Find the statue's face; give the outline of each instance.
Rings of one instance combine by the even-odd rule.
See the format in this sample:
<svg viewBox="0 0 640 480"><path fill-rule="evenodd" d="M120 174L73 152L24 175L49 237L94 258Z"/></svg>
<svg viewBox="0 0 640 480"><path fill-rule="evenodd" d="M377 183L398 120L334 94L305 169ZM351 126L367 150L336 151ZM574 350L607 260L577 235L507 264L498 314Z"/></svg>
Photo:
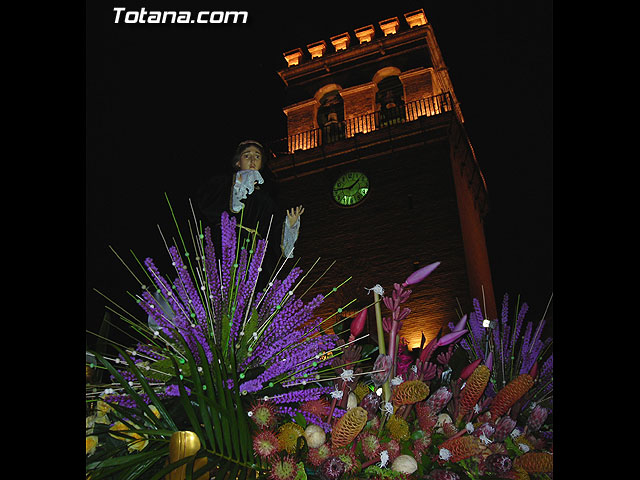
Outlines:
<svg viewBox="0 0 640 480"><path fill-rule="evenodd" d="M252 145L248 147L241 153L239 161L236 164L240 170L260 170L262 163L262 155L260 150Z"/></svg>

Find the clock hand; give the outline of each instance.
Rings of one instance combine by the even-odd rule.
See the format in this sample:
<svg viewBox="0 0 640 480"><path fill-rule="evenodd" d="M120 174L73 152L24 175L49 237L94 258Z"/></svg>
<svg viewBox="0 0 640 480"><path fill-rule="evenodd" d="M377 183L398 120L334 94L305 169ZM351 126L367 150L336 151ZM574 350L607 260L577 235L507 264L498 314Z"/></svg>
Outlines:
<svg viewBox="0 0 640 480"><path fill-rule="evenodd" d="M357 183L359 182L357 181L352 184L346 187L343 187L335 189L336 190L345 190L349 189L349 190Z"/></svg>
<svg viewBox="0 0 640 480"><path fill-rule="evenodd" d="M359 179L354 182L354 183L347 187L342 188L341 190L345 189L349 189L349 190L355 185L358 183Z"/></svg>

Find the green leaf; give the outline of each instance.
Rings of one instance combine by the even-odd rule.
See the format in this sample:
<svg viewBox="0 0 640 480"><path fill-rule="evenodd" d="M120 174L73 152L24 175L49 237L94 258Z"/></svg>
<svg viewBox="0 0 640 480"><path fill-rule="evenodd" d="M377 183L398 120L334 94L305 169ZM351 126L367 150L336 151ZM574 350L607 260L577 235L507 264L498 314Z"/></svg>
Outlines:
<svg viewBox="0 0 640 480"><path fill-rule="evenodd" d="M229 323L232 317L226 313L221 316L221 335L220 344L222 348L222 357L226 359L229 343L230 327ZM233 299L229 299L229 302L232 303Z"/></svg>
<svg viewBox="0 0 640 480"><path fill-rule="evenodd" d="M305 418L299 410L296 414L295 419L295 423L302 427L304 430L307 426L307 422Z"/></svg>
<svg viewBox="0 0 640 480"><path fill-rule="evenodd" d="M185 355L187 359L187 363L192 373L191 379L194 383L194 387L192 391L192 396L194 392L197 397L202 421L205 429L207 442L204 441L204 438L201 438L202 445L206 448L215 449L215 442L209 412L204 400L205 400L203 392L202 383L195 360L182 336L181 338L186 350ZM199 350L200 358L206 358L203 350L199 342L196 342Z"/></svg>
<svg viewBox="0 0 640 480"><path fill-rule="evenodd" d="M300 462L296 465L298 466L298 471L296 476L294 480L307 480L307 474L305 469L304 462Z"/></svg>
<svg viewBox="0 0 640 480"><path fill-rule="evenodd" d="M217 399L223 409L227 409L227 404L225 396L223 392L227 389L226 384L226 371L223 371L225 365L220 361L219 350L216 348L212 349L213 358L211 362L213 377L218 395ZM233 456L233 453L231 445L231 434L229 426L229 415L220 415L219 418L222 430L222 437L224 441L226 452L228 456Z"/></svg>
<svg viewBox="0 0 640 480"><path fill-rule="evenodd" d="M231 466L231 462L225 462L220 465L219 466L218 472L216 473L215 480L219 480L224 479L226 474ZM234 477L229 477L232 478Z"/></svg>
<svg viewBox="0 0 640 480"><path fill-rule="evenodd" d="M168 465L164 467L153 475L149 480L163 480L166 475L174 470L179 467L191 461L195 458L195 455L193 456L186 457Z"/></svg>
<svg viewBox="0 0 640 480"><path fill-rule="evenodd" d="M112 467L117 466L127 466L133 464L135 464L150 458L158 458L166 454L166 452L152 450L152 451L129 454L122 456L109 458L105 460L91 463L86 466L87 471Z"/></svg>
<svg viewBox="0 0 640 480"><path fill-rule="evenodd" d="M191 429L198 437L202 445L205 445L204 435L200 426L200 423L196 416L188 394L183 381L179 375L176 379L178 385L180 394L179 399L185 413L191 423ZM179 370L178 363L172 355L172 360L176 369Z"/></svg>
<svg viewBox="0 0 640 480"><path fill-rule="evenodd" d="M114 346L126 360L132 372L137 378L146 394L148 395L151 402L158 410L162 417L171 429L177 432L178 428L162 403L132 360L123 350L116 346ZM99 360L121 385L130 397L134 400L136 404L152 422L156 422L156 417L147 404L137 392L136 393L125 378L107 361L97 352L91 352Z"/></svg>
<svg viewBox="0 0 640 480"><path fill-rule="evenodd" d="M213 383L211 371L211 365L204 363L203 368L203 376L204 384L206 387L206 396L205 401L209 406L207 418L211 425L215 442L210 439L212 445L212 449L216 450L220 452L224 452L224 446L222 436L222 430L219 416L220 416L222 410L219 404L217 403L216 390ZM198 343L199 354L201 358L206 358L202 348ZM214 348L211 344L209 348Z"/></svg>
<svg viewBox="0 0 640 480"><path fill-rule="evenodd" d="M257 331L258 325L258 312L254 309L251 314L246 323L244 329L244 335L241 337L239 342L240 348L236 349L237 356L237 362L242 363L248 356L248 348L250 343L253 339L253 333Z"/></svg>
<svg viewBox="0 0 640 480"><path fill-rule="evenodd" d="M165 382L169 381L173 377L178 376L178 372L176 372L170 359L171 358L166 358L150 364L150 368L154 369L154 377L161 381ZM190 376L191 374L190 369L184 365L182 369L184 376Z"/></svg>

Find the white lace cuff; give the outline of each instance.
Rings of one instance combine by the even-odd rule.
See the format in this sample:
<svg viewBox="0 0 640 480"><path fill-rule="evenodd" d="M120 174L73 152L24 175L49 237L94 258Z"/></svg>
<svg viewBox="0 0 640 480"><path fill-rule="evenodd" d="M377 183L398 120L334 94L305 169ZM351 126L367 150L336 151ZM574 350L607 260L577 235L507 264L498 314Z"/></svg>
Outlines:
<svg viewBox="0 0 640 480"><path fill-rule="evenodd" d="M293 258L293 252L296 240L297 240L300 226L300 218L297 219L296 223L292 226L289 225L288 219L285 215L285 221L284 221L282 238L281 247L284 254L286 258Z"/></svg>

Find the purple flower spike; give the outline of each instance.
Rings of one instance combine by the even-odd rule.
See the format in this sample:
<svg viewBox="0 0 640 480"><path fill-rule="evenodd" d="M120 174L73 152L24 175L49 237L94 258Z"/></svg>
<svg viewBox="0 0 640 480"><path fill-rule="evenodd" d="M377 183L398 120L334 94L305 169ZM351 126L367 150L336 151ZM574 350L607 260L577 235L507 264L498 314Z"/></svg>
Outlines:
<svg viewBox="0 0 640 480"><path fill-rule="evenodd" d="M410 275L409 276L402 285L404 287L416 284L422 281L439 266L441 262L436 262L421 268Z"/></svg>
<svg viewBox="0 0 640 480"><path fill-rule="evenodd" d="M452 332L456 332L460 331L465 328L467 319L467 315L466 313L454 327L452 330Z"/></svg>
<svg viewBox="0 0 640 480"><path fill-rule="evenodd" d="M458 331L455 331L445 335L438 340L437 345L440 346L445 346L455 342L457 340L466 334L469 331L466 329Z"/></svg>

